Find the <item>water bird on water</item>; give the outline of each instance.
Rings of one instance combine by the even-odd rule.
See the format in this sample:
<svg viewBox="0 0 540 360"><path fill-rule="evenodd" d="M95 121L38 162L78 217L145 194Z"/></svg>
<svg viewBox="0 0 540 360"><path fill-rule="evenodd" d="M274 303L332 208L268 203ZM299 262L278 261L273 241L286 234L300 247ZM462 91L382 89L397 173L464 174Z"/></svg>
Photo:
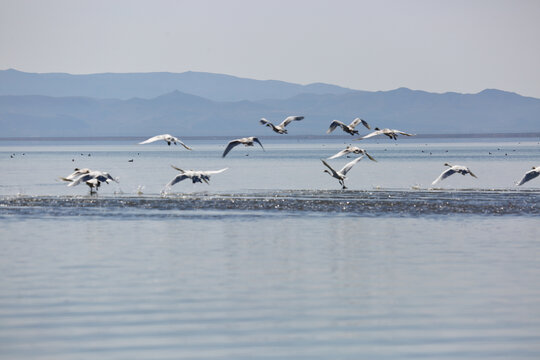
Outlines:
<svg viewBox="0 0 540 360"><path fill-rule="evenodd" d="M446 163L444 165L449 167L449 168L442 172L440 176L432 182L432 185L434 185L440 181L441 181L455 173L459 173L463 175L469 174L473 177L477 178L477 176L473 174L471 170L468 168L464 166L458 165L453 165Z"/></svg>
<svg viewBox="0 0 540 360"><path fill-rule="evenodd" d="M524 177L515 185L520 186L529 181L539 176L540 174L540 166L535 166L537 167L532 167L532 170L529 170L524 176Z"/></svg>
<svg viewBox="0 0 540 360"><path fill-rule="evenodd" d="M71 179L63 178L63 180L71 182L67 185L70 187L75 186L81 183L85 183L90 189L90 194L96 193L102 182L108 183L112 181L117 182L119 181L112 177L109 173L100 171L89 171Z"/></svg>
<svg viewBox="0 0 540 360"><path fill-rule="evenodd" d="M225 157L235 146L242 144L246 146L254 146L254 143L258 143L264 151L264 148L262 144L257 137L244 137L246 138L241 138L230 141L224 151L221 157Z"/></svg>
<svg viewBox="0 0 540 360"><path fill-rule="evenodd" d="M172 142L176 145L178 143L188 150L192 150L191 148L186 145L179 139L169 134L163 134L161 135L157 135L139 143L140 144L146 144L161 140L164 140L170 146Z"/></svg>
<svg viewBox="0 0 540 360"><path fill-rule="evenodd" d="M191 179L193 183L202 183L203 181L209 185L210 175L217 174L225 171L229 168L224 168L219 170L211 171L204 171L184 170L177 167L171 165L171 167L181 172L166 185L167 189L168 188L183 180L187 179Z"/></svg>
<svg viewBox="0 0 540 360"><path fill-rule="evenodd" d="M376 162L376 160L370 155L365 150L358 147L349 145L343 150L339 152L328 158L329 159L334 159L350 153L366 155L369 159Z"/></svg>
<svg viewBox="0 0 540 360"><path fill-rule="evenodd" d="M273 131L279 134L287 134L287 130L285 128L290 122L295 121L299 121L305 118L303 117L305 116L289 116L278 125L275 125L267 120L268 119L262 118L260 119L260 123L267 126L272 128Z"/></svg>
<svg viewBox="0 0 540 360"><path fill-rule="evenodd" d="M330 125L329 130L328 128L327 133L330 133L335 130L336 127L340 126L344 132L348 133L351 135L357 135L359 134L358 130L355 130L355 127L361 123L368 129L370 129L370 125L364 120L359 118L356 118L348 125L338 120L333 120Z"/></svg>
<svg viewBox="0 0 540 360"><path fill-rule="evenodd" d="M363 158L363 156L361 156L346 164L341 170L337 171L336 171L326 162L322 159L321 160L323 163L329 170L325 170L323 171L327 173L331 176L337 179L342 187L342 189L347 189L347 188L344 183L345 179L346 179L346 175L353 166Z"/></svg>
<svg viewBox="0 0 540 360"><path fill-rule="evenodd" d="M397 136L399 135L410 136L415 136L414 134L410 134L399 130L386 128L384 129L380 129L376 127L374 132L372 132L360 138L356 139L357 140L361 140L373 137L379 135L384 135L390 138L391 139L397 140Z"/></svg>

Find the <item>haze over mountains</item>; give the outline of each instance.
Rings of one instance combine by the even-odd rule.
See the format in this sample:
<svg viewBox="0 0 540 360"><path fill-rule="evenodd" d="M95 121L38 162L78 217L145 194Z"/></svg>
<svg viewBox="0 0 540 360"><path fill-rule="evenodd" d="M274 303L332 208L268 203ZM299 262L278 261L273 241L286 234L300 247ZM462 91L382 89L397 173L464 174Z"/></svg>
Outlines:
<svg viewBox="0 0 540 360"><path fill-rule="evenodd" d="M228 75L192 72L178 74L168 73L74 75L66 74L39 74L25 73L14 70L0 71L0 137L51 136L144 136L167 132L181 136L204 136L227 135L235 136L274 135L271 131L257 123L261 116L278 123L287 115L305 115L305 120L293 124L288 132L292 135L323 135L334 118L347 123L359 115L374 126L396 128L415 133L519 133L540 131L540 100L498 90L485 90L477 94L431 93L403 88L394 90L373 92L354 90L326 84L299 85L280 81L265 81L240 78Z"/></svg>

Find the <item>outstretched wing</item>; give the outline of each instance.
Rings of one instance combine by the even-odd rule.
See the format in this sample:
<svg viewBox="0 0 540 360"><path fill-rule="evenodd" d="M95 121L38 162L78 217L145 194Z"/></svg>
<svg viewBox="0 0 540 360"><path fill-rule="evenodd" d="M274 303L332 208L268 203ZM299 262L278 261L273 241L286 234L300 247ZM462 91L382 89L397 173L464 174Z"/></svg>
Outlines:
<svg viewBox="0 0 540 360"><path fill-rule="evenodd" d="M359 124L362 123L367 129L371 129L369 124L364 120L359 118L355 118L351 123L350 126L354 128L355 127Z"/></svg>
<svg viewBox="0 0 540 360"><path fill-rule="evenodd" d="M357 140L361 140L369 138L382 134L384 132L381 130L377 130L375 131L370 133L360 138L356 139Z"/></svg>
<svg viewBox="0 0 540 360"><path fill-rule="evenodd" d="M539 172L535 170L529 170L524 176L516 185L520 186L529 181L539 176L540 174L540 172Z"/></svg>
<svg viewBox="0 0 540 360"><path fill-rule="evenodd" d="M228 168L224 168L219 170L201 171L200 174L206 176L207 176L224 172L224 171L228 170Z"/></svg>
<svg viewBox="0 0 540 360"><path fill-rule="evenodd" d="M328 158L329 159L333 159L338 158L350 152L348 148L346 149L345 149L339 152Z"/></svg>
<svg viewBox="0 0 540 360"><path fill-rule="evenodd" d="M190 178L186 175L184 174L180 174L174 177L166 186L166 187L170 187L181 181L186 180L184 179Z"/></svg>
<svg viewBox="0 0 540 360"><path fill-rule="evenodd" d="M174 166L175 165L171 165L172 168L181 172L182 174L186 172L184 170Z"/></svg>
<svg viewBox="0 0 540 360"><path fill-rule="evenodd" d="M329 130L328 128L327 133L330 133L335 130L338 126L342 127L342 128L346 126L344 123L338 120L333 120L330 125Z"/></svg>
<svg viewBox="0 0 540 360"><path fill-rule="evenodd" d="M263 118L261 118L259 122L264 125L270 124L270 123L267 119Z"/></svg>
<svg viewBox="0 0 540 360"><path fill-rule="evenodd" d="M181 145L188 150L192 150L193 149L189 147L180 140L177 138L175 138L176 142L177 142Z"/></svg>
<svg viewBox="0 0 540 360"><path fill-rule="evenodd" d="M377 162L377 160L375 159L364 150L363 154L364 153L371 161Z"/></svg>
<svg viewBox="0 0 540 360"><path fill-rule="evenodd" d="M395 133L407 136L415 136L415 134L411 134L398 130L391 130Z"/></svg>
<svg viewBox="0 0 540 360"><path fill-rule="evenodd" d="M233 140L228 143L228 144L222 155L222 157L225 157L233 148L242 143L238 140Z"/></svg>
<svg viewBox="0 0 540 360"><path fill-rule="evenodd" d="M160 140L164 140L166 136L167 135L157 135L139 143L140 144L146 144L154 142Z"/></svg>
<svg viewBox="0 0 540 360"><path fill-rule="evenodd" d="M290 122L295 121L299 121L305 118L303 117L305 116L289 116L279 124L280 127L284 127L288 125Z"/></svg>
<svg viewBox="0 0 540 360"><path fill-rule="evenodd" d="M441 181L450 176L456 172L453 168L449 168L442 172L439 177L432 182L432 185L434 185L440 181Z"/></svg>
<svg viewBox="0 0 540 360"><path fill-rule="evenodd" d="M264 151L265 151L263 146L262 144L257 137L253 137L252 139L254 143L255 142L259 144L263 150Z"/></svg>
<svg viewBox="0 0 540 360"><path fill-rule="evenodd" d="M340 171L341 174L346 175L349 170L358 162L365 156L361 156L357 158L356 158L350 162L345 165Z"/></svg>
<svg viewBox="0 0 540 360"><path fill-rule="evenodd" d="M72 180L73 181L68 184L69 187L75 186L83 182L83 183L92 179L96 177L92 174L82 174L82 175Z"/></svg>
<svg viewBox="0 0 540 360"><path fill-rule="evenodd" d="M329 169L332 174L336 174L336 171L326 162L322 159L321 158L322 163Z"/></svg>

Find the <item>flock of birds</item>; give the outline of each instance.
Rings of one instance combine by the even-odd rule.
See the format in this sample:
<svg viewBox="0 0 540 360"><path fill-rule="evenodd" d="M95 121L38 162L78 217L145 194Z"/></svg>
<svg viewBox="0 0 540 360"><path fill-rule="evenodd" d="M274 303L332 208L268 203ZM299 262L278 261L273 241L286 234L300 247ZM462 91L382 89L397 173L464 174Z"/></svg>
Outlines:
<svg viewBox="0 0 540 360"><path fill-rule="evenodd" d="M60 179L69 182L68 186L74 186L83 183L89 186L91 194L96 192L102 183L119 182L107 172L76 168L73 173ZM329 157L328 160L335 159L345 155L352 154L362 155L347 163L339 172L332 168L324 159L320 159L326 168L324 171L337 180L343 189L348 189L345 185L346 174L350 171L352 167L366 156L372 161L376 161L365 149L349 145L343 150ZM179 172L166 186L168 188L184 180L189 179L194 183L209 183L210 176L226 171L228 168L210 171L186 170L170 165ZM330 133L339 127L345 132L351 135L358 135L359 131L355 129L360 123L369 130L371 126L364 120L356 117L349 125L337 120L333 120L326 133ZM432 183L432 186L452 175L456 173L464 175L468 174L477 179L477 176L466 166L444 163L448 168L439 175ZM291 122L303 120L304 116L288 116L280 124L276 125L264 118L260 119L261 124L271 128L275 132L279 134L287 134L287 127ZM221 156L224 157L234 148L239 145L252 146L256 143L264 150L263 146L258 138L253 136L230 140ZM397 140L398 135L411 136L415 135L398 130L385 128L380 130L377 126L372 132L355 140L361 140L380 135L386 136L393 140ZM162 140L170 146L179 144L188 150L193 150L177 137L168 134L162 134L150 138L138 144L147 144ZM520 186L540 175L540 166L536 166L526 173L516 185Z"/></svg>

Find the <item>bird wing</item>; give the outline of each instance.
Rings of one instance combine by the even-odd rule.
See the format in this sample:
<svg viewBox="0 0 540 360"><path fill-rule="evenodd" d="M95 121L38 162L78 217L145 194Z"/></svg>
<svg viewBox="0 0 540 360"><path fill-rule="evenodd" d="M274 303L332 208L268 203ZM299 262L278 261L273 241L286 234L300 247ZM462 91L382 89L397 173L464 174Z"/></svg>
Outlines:
<svg viewBox="0 0 540 360"><path fill-rule="evenodd" d="M175 165L171 165L172 168L181 172L181 173L185 173L185 171L184 170L174 166Z"/></svg>
<svg viewBox="0 0 540 360"><path fill-rule="evenodd" d="M237 139L238 140L233 140L229 142L227 146L222 155L222 157L225 157L231 150L231 149L240 144L241 144L241 141Z"/></svg>
<svg viewBox="0 0 540 360"><path fill-rule="evenodd" d="M95 176L95 174L82 174L82 175L72 180L73 181L68 184L69 187L75 186L81 183L82 182L86 182L94 178Z"/></svg>
<svg viewBox="0 0 540 360"><path fill-rule="evenodd" d="M104 172L97 177L99 181L103 182L107 182L108 183L111 181L117 182L118 184L118 180L112 177L109 173L105 172ZM102 179L103 177L103 181Z"/></svg>
<svg viewBox="0 0 540 360"><path fill-rule="evenodd" d="M442 172L439 177L432 182L432 185L434 185L440 181L441 181L450 176L456 172L453 168L449 168Z"/></svg>
<svg viewBox="0 0 540 360"><path fill-rule="evenodd" d="M180 174L176 176L166 185L166 187L170 187L181 181L185 180L186 179L190 177L184 174Z"/></svg>
<svg viewBox="0 0 540 360"><path fill-rule="evenodd" d="M524 176L516 185L520 186L521 185L522 185L530 180L531 180L539 176L540 174L540 172L535 170L529 170Z"/></svg>
<svg viewBox="0 0 540 360"><path fill-rule="evenodd" d="M357 118L353 120L349 126L353 128L357 126L358 124L362 123L367 129L371 129L369 124L364 120L360 118Z"/></svg>
<svg viewBox="0 0 540 360"><path fill-rule="evenodd" d="M187 145L177 138L175 138L176 142L180 143L180 145L181 145L188 150L192 150L193 149L187 146Z"/></svg>
<svg viewBox="0 0 540 360"><path fill-rule="evenodd" d="M290 122L295 121L299 121L305 118L303 117L305 116L289 116L279 124L279 127L283 127L287 126Z"/></svg>
<svg viewBox="0 0 540 360"><path fill-rule="evenodd" d="M271 123L267 120L268 119L263 118L261 118L259 122L264 125Z"/></svg>
<svg viewBox="0 0 540 360"><path fill-rule="evenodd" d="M383 130L376 130L356 140L361 140L373 137L379 135L383 133Z"/></svg>
<svg viewBox="0 0 540 360"><path fill-rule="evenodd" d="M328 128L327 133L330 133L335 130L335 128L339 126L343 128L343 127L347 126L344 123L338 120L333 120L330 125L329 130Z"/></svg>
<svg viewBox="0 0 540 360"><path fill-rule="evenodd" d="M364 150L363 153L372 161L377 162L377 160L375 159Z"/></svg>
<svg viewBox="0 0 540 360"><path fill-rule="evenodd" d="M253 142L255 142L259 144L263 150L264 151L265 151L263 146L261 142L260 142L258 138L254 137L252 138Z"/></svg>
<svg viewBox="0 0 540 360"><path fill-rule="evenodd" d="M340 171L341 174L346 175L349 170L358 162L363 158L363 156L359 156L361 157L356 158L350 162L345 165Z"/></svg>
<svg viewBox="0 0 540 360"><path fill-rule="evenodd" d="M350 152L349 149L345 149L341 151L328 158L329 159L334 159L342 156Z"/></svg>
<svg viewBox="0 0 540 360"><path fill-rule="evenodd" d="M160 140L164 140L166 136L166 134L162 134L164 135L157 135L148 139L144 141L139 143L140 144L146 144L154 142Z"/></svg>
<svg viewBox="0 0 540 360"><path fill-rule="evenodd" d="M331 174L336 174L336 171L326 162L322 159L321 158L322 163L333 173Z"/></svg>
<svg viewBox="0 0 540 360"><path fill-rule="evenodd" d="M407 136L415 136L415 134L411 134L398 130L391 130L395 133Z"/></svg>
<svg viewBox="0 0 540 360"><path fill-rule="evenodd" d="M224 171L228 170L228 168L225 168L218 170L202 171L198 172L202 175L207 176L224 172Z"/></svg>

